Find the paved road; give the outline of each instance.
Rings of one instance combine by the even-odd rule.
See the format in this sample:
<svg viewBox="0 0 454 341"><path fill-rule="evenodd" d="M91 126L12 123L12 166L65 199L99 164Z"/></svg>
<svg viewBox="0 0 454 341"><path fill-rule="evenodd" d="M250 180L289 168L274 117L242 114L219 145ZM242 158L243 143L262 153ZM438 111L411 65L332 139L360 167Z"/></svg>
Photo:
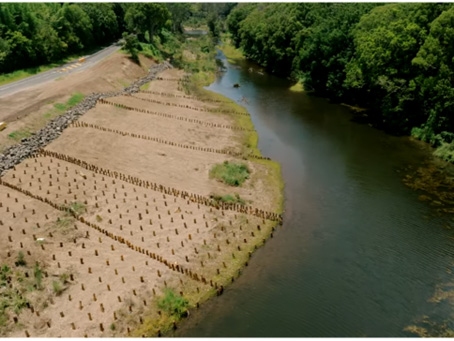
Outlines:
<svg viewBox="0 0 454 341"><path fill-rule="evenodd" d="M105 57L113 53L121 48L120 46L112 45L86 57L84 62L80 63L76 60L59 67L47 71L15 82L0 86L0 97L2 97L23 90L28 87L38 85L48 81L56 79L74 72L90 68Z"/></svg>

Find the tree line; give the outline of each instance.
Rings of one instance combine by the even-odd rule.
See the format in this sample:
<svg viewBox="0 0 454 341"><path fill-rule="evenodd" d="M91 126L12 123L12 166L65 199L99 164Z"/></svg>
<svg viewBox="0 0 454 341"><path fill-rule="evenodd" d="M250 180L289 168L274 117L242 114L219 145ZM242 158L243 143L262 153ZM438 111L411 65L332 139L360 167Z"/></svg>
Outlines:
<svg viewBox="0 0 454 341"><path fill-rule="evenodd" d="M234 44L243 51L246 57L262 65L270 72L302 81L305 90L340 101L345 101L368 109L369 120L377 126L395 134L410 134L436 146L439 156L454 163L454 5L446 3L398 3L394 4L346 3L319 4L313 3L280 3L261 4L243 3L236 6L227 17L227 24Z"/></svg>
<svg viewBox="0 0 454 341"><path fill-rule="evenodd" d="M186 3L0 3L0 73L7 73L15 70L33 67L59 61L68 56L82 52L111 43L119 39L126 31L129 38L131 34L141 42L152 44L155 37L164 34L178 35L183 32L183 23L193 17L197 18L196 22L206 21L207 14L212 13L212 9Z"/></svg>

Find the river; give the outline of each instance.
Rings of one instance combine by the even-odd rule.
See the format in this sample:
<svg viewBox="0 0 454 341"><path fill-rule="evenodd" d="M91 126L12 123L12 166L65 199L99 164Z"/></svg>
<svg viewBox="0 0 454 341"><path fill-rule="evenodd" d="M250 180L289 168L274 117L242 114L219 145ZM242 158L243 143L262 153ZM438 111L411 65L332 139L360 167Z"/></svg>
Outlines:
<svg viewBox="0 0 454 341"><path fill-rule="evenodd" d="M227 68L208 89L222 94L245 106L250 113L259 136L259 148L262 154L280 162L285 183L285 203L284 224L266 244L256 252L238 280L226 289L223 295L212 299L191 315L176 332L176 336L222 336L226 337L271 336L329 337L338 336L414 336L405 327L416 324L436 331L443 322L452 318L453 307L448 299L435 304L431 299L442 287L451 285L454 254L452 232L444 227L453 225L451 216L434 214L433 208L417 199L419 194L402 183L406 168L418 166L431 158L430 150L406 137L394 137L366 125L352 122L349 109L325 99L290 91L291 83L287 80L257 72L259 68L247 62L231 65L220 51L218 55ZM232 88L233 83L239 83L241 88ZM426 314L427 324L420 321Z"/></svg>

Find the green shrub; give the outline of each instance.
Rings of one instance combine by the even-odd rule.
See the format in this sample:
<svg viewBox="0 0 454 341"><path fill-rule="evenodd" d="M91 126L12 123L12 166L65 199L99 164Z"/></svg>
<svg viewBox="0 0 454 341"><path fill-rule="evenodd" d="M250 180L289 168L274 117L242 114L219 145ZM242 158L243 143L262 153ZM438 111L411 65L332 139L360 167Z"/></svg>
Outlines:
<svg viewBox="0 0 454 341"><path fill-rule="evenodd" d="M56 281L53 281L52 284L53 289L54 293L58 296L59 295L63 292L63 288L60 282Z"/></svg>
<svg viewBox="0 0 454 341"><path fill-rule="evenodd" d="M70 276L66 273L64 273L59 276L60 280L63 283L61 284L65 284L67 283Z"/></svg>
<svg viewBox="0 0 454 341"><path fill-rule="evenodd" d="M223 182L232 186L240 186L245 180L249 178L250 172L246 164L235 163L226 161L222 164L218 164L212 167L210 171L210 177L217 179Z"/></svg>
<svg viewBox="0 0 454 341"><path fill-rule="evenodd" d="M34 274L36 287L38 290L42 289L42 271L40 267L38 262L35 263Z"/></svg>
<svg viewBox="0 0 454 341"><path fill-rule="evenodd" d="M211 195L211 198L217 203L223 202L224 203L237 203L243 205L245 205L246 202L240 197L238 193L233 194L235 195L230 195L230 194L222 196L218 195Z"/></svg>
<svg viewBox="0 0 454 341"><path fill-rule="evenodd" d="M76 215L80 215L81 214L85 211L86 205L82 203L78 202L74 202L66 206L66 210L70 211L71 212Z"/></svg>
<svg viewBox="0 0 454 341"><path fill-rule="evenodd" d="M165 296L158 301L158 307L166 312L170 315L175 317L179 319L187 315L187 311L189 304L188 300L180 295L175 294L172 289L165 289L164 295Z"/></svg>
<svg viewBox="0 0 454 341"><path fill-rule="evenodd" d="M26 262L24 258L24 253L21 251L19 251L17 261L15 263L16 266L26 266L27 263Z"/></svg>
<svg viewBox="0 0 454 341"><path fill-rule="evenodd" d="M440 146L434 151L434 155L448 162L454 163L454 142L448 143L442 142Z"/></svg>
<svg viewBox="0 0 454 341"><path fill-rule="evenodd" d="M8 278L11 273L11 269L7 265L3 265L0 270L0 287L2 286L6 286L8 282Z"/></svg>

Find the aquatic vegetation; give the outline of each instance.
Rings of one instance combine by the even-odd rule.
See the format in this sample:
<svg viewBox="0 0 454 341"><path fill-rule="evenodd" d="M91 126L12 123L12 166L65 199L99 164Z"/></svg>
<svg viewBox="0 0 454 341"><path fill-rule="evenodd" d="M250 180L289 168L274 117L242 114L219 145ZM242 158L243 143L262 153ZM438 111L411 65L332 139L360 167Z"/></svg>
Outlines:
<svg viewBox="0 0 454 341"><path fill-rule="evenodd" d="M408 174L407 174L403 180L404 184L416 191L423 192L419 196L420 200L429 202L432 206L436 207L436 210L441 213L454 213L454 178L449 173L448 169L437 165L434 163L429 163Z"/></svg>

